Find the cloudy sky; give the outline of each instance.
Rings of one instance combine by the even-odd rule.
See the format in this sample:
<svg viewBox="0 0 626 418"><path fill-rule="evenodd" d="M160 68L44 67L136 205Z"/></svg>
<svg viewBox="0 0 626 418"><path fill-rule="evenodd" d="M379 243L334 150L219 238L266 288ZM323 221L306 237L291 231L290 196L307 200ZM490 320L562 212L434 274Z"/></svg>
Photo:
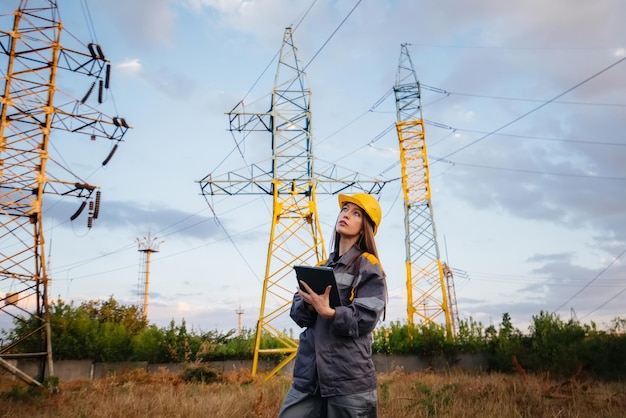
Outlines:
<svg viewBox="0 0 626 418"><path fill-rule="evenodd" d="M76 302L112 296L123 303L137 303L144 279L137 239L155 241L160 251L151 255L149 321L163 327L173 320L203 330L236 328L240 307L244 326L253 328L258 318L271 217L271 196L217 196L205 201L197 182L211 172L216 178L252 163L266 164L271 149L270 136L255 136L237 147L225 114L241 101L254 111L267 111L284 30L289 25L312 92L313 136L317 166L336 164L368 176L392 179L400 177L398 142L392 126L396 119L393 89L402 43L407 43L420 83L430 162L433 207L441 255L454 270L459 316L497 325L506 311L523 331L533 316L545 311L609 326L612 317L626 317L626 206L626 25L626 3L620 0L527 0L516 2L449 0L340 0L84 0L79 3L60 0L59 6L66 33L61 41L76 49L76 40L99 43L113 67L108 114L123 116L132 127L109 164L101 166L112 145L64 135L53 136L52 157L103 191L100 215L89 230L83 217L68 221L80 202L70 198L51 198L45 207L44 224L52 282L51 297ZM377 238L381 261L388 275L390 302L386 323L406 320L402 195L399 181L388 183L380 196L384 216ZM318 196L324 238L329 241L338 207L334 196ZM2 14L17 7L18 0L2 3ZM0 295L11 290L8 281L0 282ZM295 327L286 317L284 328Z"/></svg>

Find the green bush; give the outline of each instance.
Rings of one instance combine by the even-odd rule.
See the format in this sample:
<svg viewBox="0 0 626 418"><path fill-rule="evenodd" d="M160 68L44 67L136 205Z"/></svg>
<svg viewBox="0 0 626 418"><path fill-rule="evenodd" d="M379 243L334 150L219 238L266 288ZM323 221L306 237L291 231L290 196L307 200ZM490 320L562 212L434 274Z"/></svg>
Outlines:
<svg viewBox="0 0 626 418"><path fill-rule="evenodd" d="M381 327L376 329L373 334L373 352L377 353L394 354L414 354L421 353L424 348L422 335L420 331L420 327L407 324L402 324L398 321L390 323L390 328L385 328Z"/></svg>
<svg viewBox="0 0 626 418"><path fill-rule="evenodd" d="M220 344L216 344L211 351L204 353L202 359L215 361L231 359L236 360L250 359L253 357L255 341L255 332L247 329L243 329L240 335L236 336L228 335Z"/></svg>
<svg viewBox="0 0 626 418"><path fill-rule="evenodd" d="M542 312L537 316L533 316L533 321L530 327L530 349L524 360L529 368L536 371L548 371L559 376L572 376L581 364L581 348L586 336L586 330L577 322L572 320L566 323L561 320L555 313Z"/></svg>
<svg viewBox="0 0 626 418"><path fill-rule="evenodd" d="M595 330L595 327L589 333L582 345L580 358L585 370L592 374L592 375L612 379L624 378L626 375L626 333L617 334Z"/></svg>
<svg viewBox="0 0 626 418"><path fill-rule="evenodd" d="M105 322L100 325L97 336L93 341L93 354L92 358L97 361L108 362L116 362L127 361L131 359L133 351L131 343L132 337L130 331L122 324L109 322Z"/></svg>
<svg viewBox="0 0 626 418"><path fill-rule="evenodd" d="M152 364L163 363L167 362L169 359L169 353L167 349L164 330L154 325L152 325L142 330L132 338L132 347L133 349L132 360L139 361L147 361Z"/></svg>
<svg viewBox="0 0 626 418"><path fill-rule="evenodd" d="M416 325L402 324L399 322L392 322L389 328L380 327L375 330L373 334L373 343L372 348L374 353L391 354L415 354L430 357L447 354L457 349L457 347L452 339L448 338L445 329L439 325L431 322L425 325ZM465 342L463 344L468 346L477 344L474 336L470 336L469 327L464 333ZM469 348L465 351L471 351Z"/></svg>
<svg viewBox="0 0 626 418"><path fill-rule="evenodd" d="M467 320L463 320L459 321L457 333L454 339L454 346L458 352L474 353L486 351L487 347L487 335L482 323L474 321L471 317Z"/></svg>

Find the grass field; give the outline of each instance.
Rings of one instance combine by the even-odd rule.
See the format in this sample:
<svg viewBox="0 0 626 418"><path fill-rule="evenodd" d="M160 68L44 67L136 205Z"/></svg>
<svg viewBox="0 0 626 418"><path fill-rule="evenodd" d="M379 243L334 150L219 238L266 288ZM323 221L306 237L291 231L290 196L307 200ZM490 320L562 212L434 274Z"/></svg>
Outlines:
<svg viewBox="0 0 626 418"><path fill-rule="evenodd" d="M114 417L136 418L141 417L234 417L275 417L290 385L290 378L274 377L265 383L258 377L253 379L245 371L224 374L214 383L188 383L179 376L165 371L155 373L138 370L126 374L110 376L104 379L61 382L58 393L29 388L19 381L6 377L0 379L0 416L14 418L83 417L87 418ZM491 374L451 371L446 373L421 372L417 373L397 372L379 375L379 417L384 418L427 417L582 417L626 417L626 382L601 382L579 378L554 381L545 376Z"/></svg>

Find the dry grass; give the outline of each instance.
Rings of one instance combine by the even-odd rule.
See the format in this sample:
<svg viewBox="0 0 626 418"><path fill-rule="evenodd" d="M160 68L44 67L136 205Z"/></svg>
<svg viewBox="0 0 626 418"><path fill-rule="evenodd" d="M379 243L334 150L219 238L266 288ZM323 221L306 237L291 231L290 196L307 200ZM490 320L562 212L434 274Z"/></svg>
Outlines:
<svg viewBox="0 0 626 418"><path fill-rule="evenodd" d="M97 418L102 417L229 417L239 418L248 417L275 417L290 384L290 379L283 377L275 377L265 382L258 378L253 379L245 372L225 374L219 383L204 384L184 382L179 376L167 372L153 373L138 370L127 374L112 376L105 379L65 382L61 382L59 393L29 391L21 383L4 378L0 380L0 416L16 418L81 417ZM479 374L454 371L447 373L400 373L381 374L379 378L380 417L486 417L626 417L626 384L589 381L578 379L551 381L544 377L525 375Z"/></svg>

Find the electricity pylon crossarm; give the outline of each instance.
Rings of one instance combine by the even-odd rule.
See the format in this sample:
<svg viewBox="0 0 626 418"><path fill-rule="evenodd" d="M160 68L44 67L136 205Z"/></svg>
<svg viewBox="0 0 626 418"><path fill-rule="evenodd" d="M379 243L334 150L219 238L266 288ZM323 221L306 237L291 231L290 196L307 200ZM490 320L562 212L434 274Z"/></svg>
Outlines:
<svg viewBox="0 0 626 418"><path fill-rule="evenodd" d="M230 130L236 132L266 131L272 134L272 153L270 169L263 169L257 164L250 165L239 172L230 172L223 178L215 178L211 173L199 181L203 196L213 195L264 194L272 196L272 218L265 270L259 318L257 325L252 371L253 376L257 373L260 355L273 354L284 354L283 361L267 374L267 378L271 377L295 357L298 342L278 328L276 323L288 314L293 296L295 284L293 266L297 264L314 265L327 258L320 226L316 201L318 193L331 194L356 189L378 194L386 182L350 173L332 165L323 175L315 171L310 102L311 94L302 65L297 56L297 50L293 42L292 28L288 27L284 33L269 111L256 113L244 112L242 102L229 112ZM266 336L270 337L281 346L266 346Z"/></svg>
<svg viewBox="0 0 626 418"><path fill-rule="evenodd" d="M98 103L102 103L110 78L110 64L97 44L89 44L84 52L67 49L60 42L64 31L55 0L22 0L14 14L11 30L0 30L0 58L4 73L0 106L0 239L3 245L0 249L0 290L5 290L0 301L0 314L6 314L15 319L25 318L34 320L36 326L28 336L0 347L0 365L29 383L40 384L44 377L44 373L53 374L52 345L48 306L49 278L46 265L43 220L44 194L79 198L82 202L70 219L75 220L88 207L87 227L91 227L93 220L99 216L100 192L97 186L89 184L76 176L70 181L58 179L55 172L72 173L48 154L54 133L62 131L87 135L92 139L105 138L116 142L103 164L110 159L129 126L123 118L106 116L86 102L98 85ZM84 76L89 82L81 99L58 100L64 94L57 84L61 70ZM15 358L31 358L40 360L37 379L22 372L7 361ZM73 83L73 87L80 88L80 83Z"/></svg>
<svg viewBox="0 0 626 418"><path fill-rule="evenodd" d="M419 323L430 323L443 324L449 336L454 335L454 320L451 307L456 305L456 301L450 301L448 284L451 280L451 270L444 271L444 265L441 261L434 220L426 140L422 115L420 86L406 44L403 43L394 90L396 101L397 117L396 128L399 141L404 203L404 219L405 227L407 307L408 323L413 325L417 317Z"/></svg>

